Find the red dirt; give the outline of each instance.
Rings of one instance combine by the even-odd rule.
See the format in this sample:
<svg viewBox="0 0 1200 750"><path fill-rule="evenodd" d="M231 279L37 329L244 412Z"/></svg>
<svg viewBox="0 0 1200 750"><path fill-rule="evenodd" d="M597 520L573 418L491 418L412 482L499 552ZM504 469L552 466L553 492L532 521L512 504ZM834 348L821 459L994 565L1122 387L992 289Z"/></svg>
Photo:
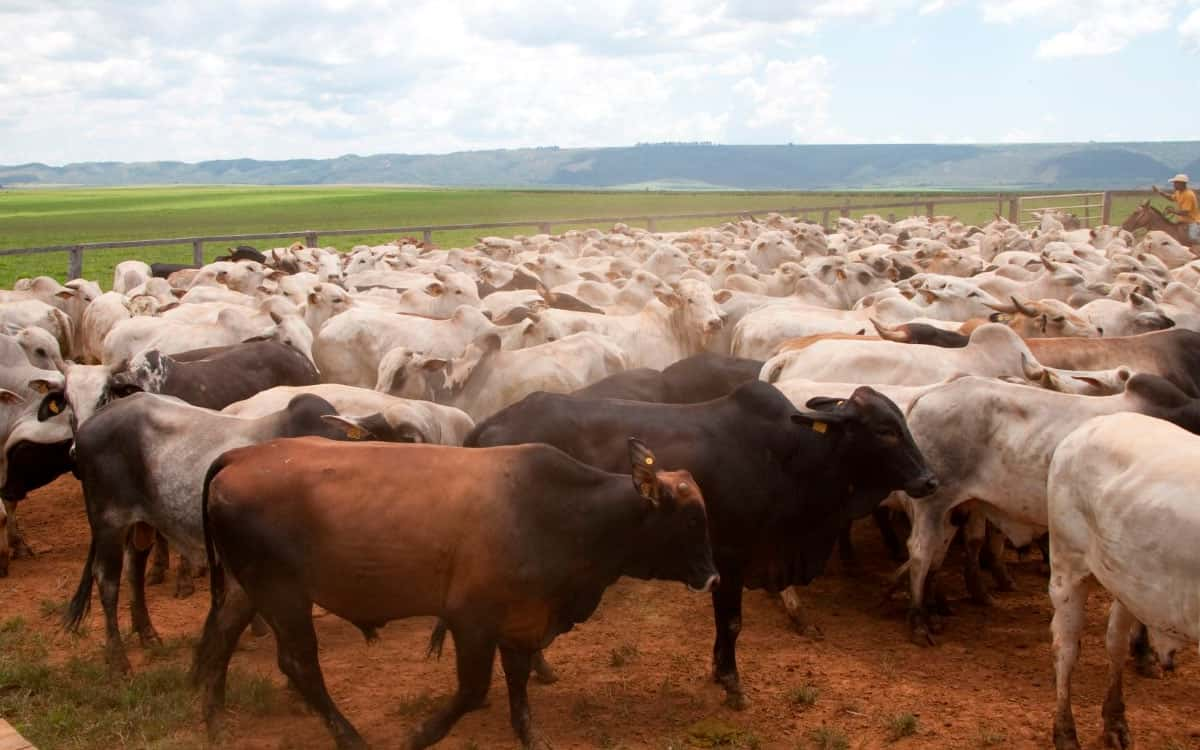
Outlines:
<svg viewBox="0 0 1200 750"><path fill-rule="evenodd" d="M824 725L844 731L854 748L914 748L1049 747L1054 697L1046 582L1034 562L1012 564L1019 591L997 595L997 605L989 610L966 603L955 556L943 577L955 613L935 649L908 643L900 598L882 605L880 593L891 564L885 560L875 530L865 525L856 534L865 573L848 577L834 561L828 575L804 591L803 599L826 638L813 641L794 632L777 601L762 592L747 592L738 655L750 708L738 713L722 707L722 691L708 680L712 627L708 597L689 594L682 585L624 580L610 589L594 618L553 644L548 654L562 678L558 684L530 688L535 721L555 748L630 747L685 747L698 742L689 732L698 722L715 720L743 732L740 742L767 748L814 747L811 731ZM452 648L438 663L423 658L431 621L425 618L393 623L382 630L380 643L368 646L354 627L330 615L317 619L322 666L334 700L375 748L400 748L406 730L429 710L423 696L445 697L454 686ZM62 601L72 594L86 554L88 533L79 485L68 476L31 496L20 508L22 526L38 557L14 561L9 579L0 580L5 617L20 616L49 636L57 624L41 614L42 601ZM1135 741L1140 748L1200 748L1200 668L1193 648L1177 656L1178 670L1160 680L1146 680L1127 670L1126 700ZM1106 666L1103 639L1107 595L1096 591L1090 602L1082 657L1075 676L1075 713L1086 748L1098 747ZM270 749L334 746L318 719L279 702L279 709L264 717L242 717L232 722L223 747ZM488 708L464 717L441 747L517 747L508 724L506 695L498 665ZM173 599L173 568L167 584L149 589L150 613L163 639L197 636L208 607L207 583L201 580L193 598ZM282 687L271 637L256 640L247 634L232 663L238 668L267 675ZM889 743L888 718L910 713L919 718L916 735ZM88 619L86 640L100 653L103 628L97 601ZM814 706L800 707L789 696L806 683L820 690ZM126 642L136 670L143 660L134 638ZM628 655L624 666L614 666L614 651Z"/></svg>

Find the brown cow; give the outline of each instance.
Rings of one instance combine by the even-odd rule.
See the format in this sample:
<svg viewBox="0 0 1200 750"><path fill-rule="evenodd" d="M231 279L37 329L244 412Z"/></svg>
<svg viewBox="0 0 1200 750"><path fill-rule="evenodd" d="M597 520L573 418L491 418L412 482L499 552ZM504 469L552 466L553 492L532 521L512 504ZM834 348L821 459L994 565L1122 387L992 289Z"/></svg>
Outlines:
<svg viewBox="0 0 1200 750"><path fill-rule="evenodd" d="M495 651L499 647L509 693L512 726L526 747L536 740L525 690L534 654L593 613L606 587L622 575L683 581L695 590L708 591L719 581L709 544L705 506L697 484L688 471L657 472L655 458L639 441L629 439L632 477L592 468L547 445L527 445L474 450L431 445L345 444L303 438L276 441L225 453L210 467L202 504L212 585L212 605L196 657L194 677L205 689L205 714L211 728L224 699L225 676L235 643L256 609L275 632L280 667L326 724L341 749L366 747L363 739L333 704L321 676L311 612L313 602L358 626L370 640L385 622L414 616L437 615L447 622L456 644L458 690L451 702L415 729L406 746L420 749L441 740L464 713L482 707L488 691ZM226 589L225 572L237 583Z"/></svg>

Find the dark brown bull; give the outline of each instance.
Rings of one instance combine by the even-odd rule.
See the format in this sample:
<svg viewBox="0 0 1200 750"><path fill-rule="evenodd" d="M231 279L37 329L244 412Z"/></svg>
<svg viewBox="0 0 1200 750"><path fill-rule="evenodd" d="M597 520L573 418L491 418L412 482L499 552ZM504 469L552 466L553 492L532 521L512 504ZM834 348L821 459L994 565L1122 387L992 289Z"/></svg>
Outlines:
<svg viewBox="0 0 1200 750"><path fill-rule="evenodd" d="M512 726L527 747L535 738L526 690L533 654L593 613L606 587L622 575L683 581L696 590L710 590L718 580L708 540L705 506L696 482L687 471L657 472L654 456L636 440L629 440L632 477L591 468L546 445L530 445L474 450L425 445L343 444L300 438L226 452L209 469L202 506L212 584L212 605L196 657L194 677L205 690L204 709L210 726L224 700L225 675L236 641L257 609L275 633L280 668L324 721L340 748L365 748L364 740L333 704L321 676L311 610L313 602L358 626L368 638L390 620L423 615L442 616L455 638L459 689L450 702L416 729L406 747L422 748L441 740L464 713L481 707L488 692L495 651L499 647L508 687Z"/></svg>

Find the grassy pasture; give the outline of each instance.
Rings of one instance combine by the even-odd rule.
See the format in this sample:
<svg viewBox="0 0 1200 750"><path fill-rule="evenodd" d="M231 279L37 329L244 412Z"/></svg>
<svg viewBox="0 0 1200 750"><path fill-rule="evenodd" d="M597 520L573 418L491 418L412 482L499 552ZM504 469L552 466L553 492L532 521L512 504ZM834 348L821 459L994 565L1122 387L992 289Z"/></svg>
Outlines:
<svg viewBox="0 0 1200 750"><path fill-rule="evenodd" d="M133 239L285 231L553 219L813 206L860 205L961 196L965 194L758 192L653 192L477 190L374 187L155 187L140 188L0 190L0 249ZM161 247L90 251L84 254L84 276L109 287L116 262L134 257L151 262L191 262L191 245ZM0 258L0 288L9 288L18 277L45 274L64 280L67 266L66 252ZM526 227L434 233L434 242L444 247L469 245L481 234L507 235L537 232L536 223ZM997 209L995 198L981 196L979 202L945 207L945 211L972 223L986 221ZM345 250L356 244L374 244L394 238L389 235L321 238L321 244ZM719 223L722 219L659 222L658 230L674 230ZM1123 217L1133 209L1130 198L1114 206L1114 217ZM205 245L206 258L211 259L225 249L219 242ZM262 249L289 243L284 240L264 240L251 243ZM552 230L558 233L572 227L556 223ZM910 213L899 208L898 217Z"/></svg>

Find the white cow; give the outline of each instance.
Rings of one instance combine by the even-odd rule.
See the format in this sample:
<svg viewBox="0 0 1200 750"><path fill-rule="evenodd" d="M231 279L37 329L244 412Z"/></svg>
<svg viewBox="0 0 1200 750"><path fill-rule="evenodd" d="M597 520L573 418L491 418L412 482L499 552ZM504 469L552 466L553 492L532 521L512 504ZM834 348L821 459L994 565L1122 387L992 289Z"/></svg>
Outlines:
<svg viewBox="0 0 1200 750"><path fill-rule="evenodd" d="M1094 577L1113 597L1105 639L1109 660L1108 687L1102 710L1106 746L1126 749L1132 745L1122 693L1122 676L1129 649L1129 633L1136 620L1146 625L1160 653L1165 647L1200 641L1200 509L1194 490L1200 482L1200 438L1164 421L1136 414L1120 414L1088 420L1059 444L1049 468L1047 499L1050 535L1051 568L1050 595L1055 609L1052 625L1057 704L1054 723L1054 740L1057 750L1079 750L1071 702L1071 675L1078 657L1088 594L1088 579Z"/></svg>
<svg viewBox="0 0 1200 750"><path fill-rule="evenodd" d="M413 354L403 349L393 350L381 364L377 390L399 396L449 404L461 409L478 422L536 391L570 393L627 368L628 362L620 348L602 335L584 332L560 340L516 351L502 351L499 335L489 334L472 344L461 357L450 361Z"/></svg>

